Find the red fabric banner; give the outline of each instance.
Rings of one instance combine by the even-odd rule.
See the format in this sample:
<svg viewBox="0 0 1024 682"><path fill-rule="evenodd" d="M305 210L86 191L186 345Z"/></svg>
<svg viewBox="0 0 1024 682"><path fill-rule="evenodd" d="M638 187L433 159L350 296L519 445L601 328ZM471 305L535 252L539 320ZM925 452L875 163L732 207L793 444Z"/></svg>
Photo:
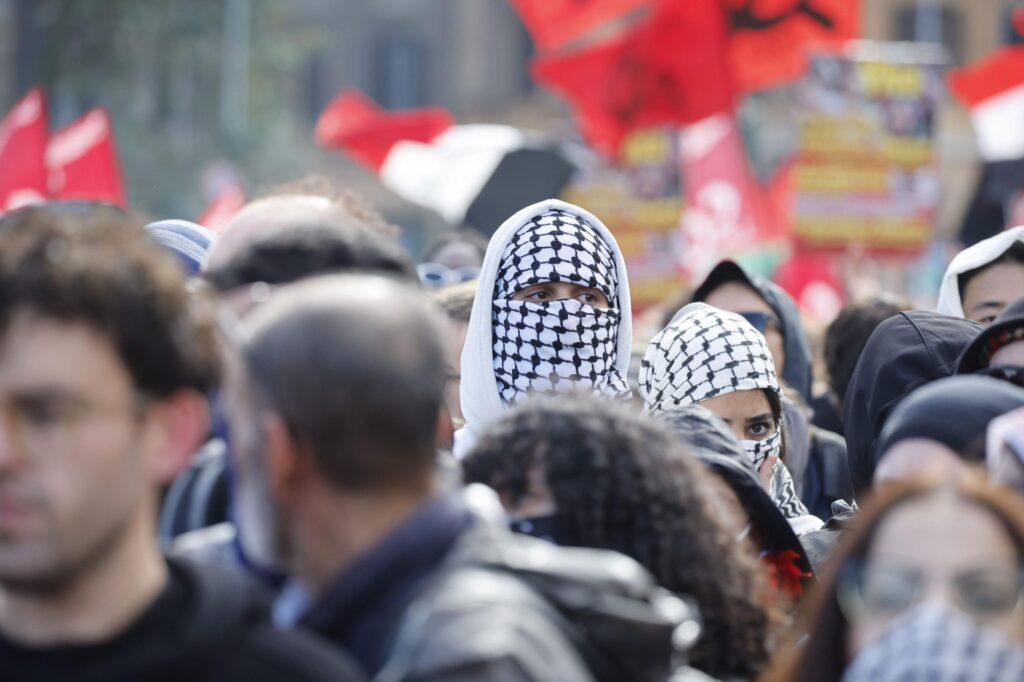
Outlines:
<svg viewBox="0 0 1024 682"><path fill-rule="evenodd" d="M1024 84L1024 46L1009 46L997 50L985 58L977 62L949 72L948 79L950 87L955 96L968 108L972 108L984 101Z"/></svg>
<svg viewBox="0 0 1024 682"><path fill-rule="evenodd" d="M753 250L776 235L776 226L765 190L759 185L748 167L742 138L732 115L722 114L705 120L684 129L681 135L681 172L686 200L686 209L683 215L683 233L684 237L683 268L692 281L700 281L722 257Z"/></svg>
<svg viewBox="0 0 1024 682"><path fill-rule="evenodd" d="M688 0L684 2L662 0L656 3L650 17L634 28L610 40L564 55L541 57L533 63L534 78L566 96L575 110L581 131L594 147L608 154L614 154L625 135L635 129L669 123L683 124L697 121L732 108L733 92L725 55L726 26L725 17L717 0Z"/></svg>
<svg viewBox="0 0 1024 682"><path fill-rule="evenodd" d="M834 47L859 36L860 16L860 0L723 0L730 26L729 59L735 85L740 93L774 86L797 79L806 70L806 55L811 48Z"/></svg>
<svg viewBox="0 0 1024 682"><path fill-rule="evenodd" d="M534 40L539 53L560 48L595 31L624 19L652 4L650 0L510 0Z"/></svg>
<svg viewBox="0 0 1024 682"><path fill-rule="evenodd" d="M59 199L74 199L109 202L121 206L126 206L125 198L110 119L106 111L101 108L94 108L52 136L46 152L46 163L49 174L49 186L51 197Z"/></svg>
<svg viewBox="0 0 1024 682"><path fill-rule="evenodd" d="M40 88L34 88L17 102L0 124L0 213L45 200L48 194L47 172L45 162L46 149L49 135L45 92Z"/></svg>
<svg viewBox="0 0 1024 682"><path fill-rule="evenodd" d="M384 109L357 90L349 89L343 91L330 102L319 117L314 134L316 141L322 146L341 149L375 172L379 171L392 147L398 142L404 140L427 143L454 124L454 119L447 110L437 107L412 109L394 112Z"/></svg>

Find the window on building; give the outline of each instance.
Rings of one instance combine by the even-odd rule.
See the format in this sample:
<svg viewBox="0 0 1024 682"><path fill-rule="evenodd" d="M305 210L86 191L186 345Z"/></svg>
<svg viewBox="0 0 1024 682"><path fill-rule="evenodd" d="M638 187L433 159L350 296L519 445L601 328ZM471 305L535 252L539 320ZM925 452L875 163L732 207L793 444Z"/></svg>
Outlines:
<svg viewBox="0 0 1024 682"><path fill-rule="evenodd" d="M941 35L941 42L949 51L953 64L960 64L964 60L963 19L959 10L949 7L940 7L936 5L908 5L895 10L895 39L902 41L914 41L920 38L933 42Z"/></svg>
<svg viewBox="0 0 1024 682"><path fill-rule="evenodd" d="M428 67L428 52L421 40L408 34L396 33L382 35L376 42L374 49L372 78L374 99L387 108L396 109L423 106L426 102Z"/></svg>

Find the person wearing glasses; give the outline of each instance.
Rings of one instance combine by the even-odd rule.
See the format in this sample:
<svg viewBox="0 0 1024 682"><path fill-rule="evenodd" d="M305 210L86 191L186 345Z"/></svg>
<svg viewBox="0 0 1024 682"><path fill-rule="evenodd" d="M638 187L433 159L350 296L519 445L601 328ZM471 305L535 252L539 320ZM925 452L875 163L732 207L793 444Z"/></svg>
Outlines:
<svg viewBox="0 0 1024 682"><path fill-rule="evenodd" d="M785 390L783 409L787 430L786 463L792 473L796 491L812 513L824 518L831 516L832 503L838 500L852 501L853 492L847 468L845 442L838 435L815 426L811 423L812 367L810 348L803 330L797 306L790 296L777 285L748 271L734 261L724 260L716 266L694 292L692 300L741 315L764 336L773 360L776 374Z"/></svg>
<svg viewBox="0 0 1024 682"><path fill-rule="evenodd" d="M1024 680L1024 602L1021 598L1024 537L1024 502L1005 488L972 475L960 479L904 482L881 492L864 511L820 582L798 633L806 633L801 643L764 678L770 682L818 682L829 680L884 682L899 680Z"/></svg>

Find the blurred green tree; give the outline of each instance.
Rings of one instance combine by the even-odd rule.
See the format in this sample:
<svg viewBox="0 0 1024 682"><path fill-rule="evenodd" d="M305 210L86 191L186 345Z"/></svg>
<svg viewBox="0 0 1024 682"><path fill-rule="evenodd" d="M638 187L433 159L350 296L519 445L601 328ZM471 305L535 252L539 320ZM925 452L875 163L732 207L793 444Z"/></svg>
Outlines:
<svg viewBox="0 0 1024 682"><path fill-rule="evenodd" d="M54 125L64 125L90 107L105 106L112 116L129 200L136 207L158 217L195 217L205 204L200 176L211 163L222 159L240 169L250 190L306 173L316 152L308 125L297 111L295 89L306 60L326 37L322 28L303 20L298 3L279 0L34 0L19 3L20 11L32 13L30 39L44 41L29 77L49 89Z"/></svg>

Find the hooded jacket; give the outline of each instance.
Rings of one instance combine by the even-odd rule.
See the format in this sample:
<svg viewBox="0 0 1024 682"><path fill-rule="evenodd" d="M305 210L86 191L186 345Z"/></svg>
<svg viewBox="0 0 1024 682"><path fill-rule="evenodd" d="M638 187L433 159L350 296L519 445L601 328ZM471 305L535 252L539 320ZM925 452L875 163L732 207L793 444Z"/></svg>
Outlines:
<svg viewBox="0 0 1024 682"><path fill-rule="evenodd" d="M92 645L73 645L31 649L0 639L0 677L6 682L36 681L89 682L151 682L243 680L254 682L284 680L353 682L366 679L338 649L308 634L279 632L271 625L263 595L242 576L171 558L168 585L158 599L134 624L108 642Z"/></svg>
<svg viewBox="0 0 1024 682"><path fill-rule="evenodd" d="M507 408L500 397L494 367L492 305L497 275L506 246L521 228L534 218L554 208L576 215L588 222L600 235L613 253L617 279L617 296L620 315L615 368L623 378L628 374L632 336L631 305L625 262L613 235L600 220L580 207L553 198L527 207L510 217L491 237L482 266L461 360L460 400L466 426L455 434L454 454L460 459L471 449L484 429L503 416Z"/></svg>
<svg viewBox="0 0 1024 682"><path fill-rule="evenodd" d="M995 418L1024 406L1024 389L1004 381L984 376L955 376L937 380L913 392L895 408L880 436L877 448L879 458L900 441L917 438L924 438L943 444L966 460L978 462L983 460L988 425Z"/></svg>
<svg viewBox="0 0 1024 682"><path fill-rule="evenodd" d="M791 297L775 283L748 272L735 261L725 260L717 265L693 293L692 302L703 302L715 289L729 282L738 282L754 290L768 305L779 319L784 343L785 363L782 378L787 385L799 393L805 402L811 400L812 369L810 348L802 327L797 306Z"/></svg>
<svg viewBox="0 0 1024 682"><path fill-rule="evenodd" d="M959 286L959 276L972 270L988 265L1002 256L1018 241L1024 242L1024 225L1000 233L995 236L980 242L958 253L949 264L943 278L938 295L937 312L959 318L965 317Z"/></svg>
<svg viewBox="0 0 1024 682"><path fill-rule="evenodd" d="M869 490L878 458L877 442L889 416L897 405L914 390L925 384L954 374L960 354L981 331L981 327L975 322L926 311L910 311L900 313L879 325L870 337L856 366L844 402L844 418L849 465L855 493L859 496Z"/></svg>

